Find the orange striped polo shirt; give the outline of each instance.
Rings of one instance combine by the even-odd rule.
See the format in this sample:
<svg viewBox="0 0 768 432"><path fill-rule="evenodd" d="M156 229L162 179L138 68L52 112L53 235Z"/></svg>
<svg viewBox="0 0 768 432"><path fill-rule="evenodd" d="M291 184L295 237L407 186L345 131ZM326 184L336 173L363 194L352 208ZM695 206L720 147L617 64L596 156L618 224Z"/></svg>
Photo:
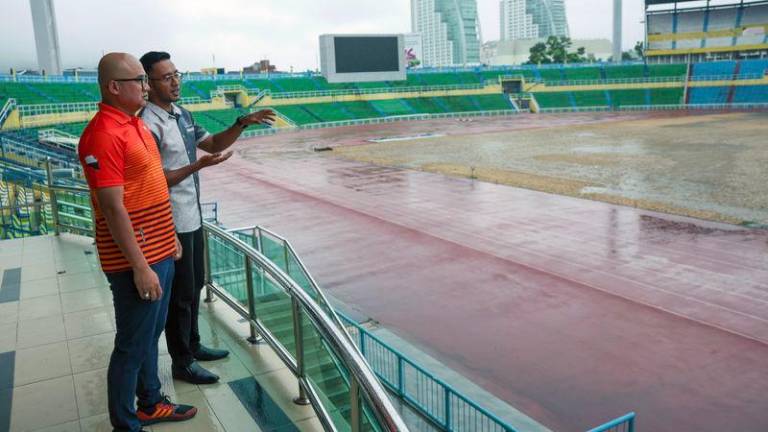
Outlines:
<svg viewBox="0 0 768 432"><path fill-rule="evenodd" d="M140 118L128 115L111 106L101 103L99 111L84 130L79 143L78 154L90 189L95 218L96 243L102 268L105 273L131 270L131 266L118 247L111 235L95 195L95 190L101 188L123 186L124 190L123 201L130 218L137 241L149 264L154 264L173 255L175 251L175 232L168 189L157 146L150 132Z"/></svg>

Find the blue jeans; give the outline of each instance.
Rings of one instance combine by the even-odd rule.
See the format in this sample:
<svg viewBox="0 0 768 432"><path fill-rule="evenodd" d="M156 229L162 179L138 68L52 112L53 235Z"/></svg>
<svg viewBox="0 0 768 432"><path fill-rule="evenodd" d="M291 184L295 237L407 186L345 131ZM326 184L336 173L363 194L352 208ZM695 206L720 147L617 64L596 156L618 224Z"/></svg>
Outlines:
<svg viewBox="0 0 768 432"><path fill-rule="evenodd" d="M158 375L158 341L165 325L174 273L174 262L171 257L150 266L158 276L163 293L162 298L153 302L141 299L134 283L132 271L106 274L112 290L117 329L114 348L110 360L107 379L108 405L111 423L115 430L136 432L142 429L136 414L135 397L142 408L152 406L161 400L161 385Z"/></svg>

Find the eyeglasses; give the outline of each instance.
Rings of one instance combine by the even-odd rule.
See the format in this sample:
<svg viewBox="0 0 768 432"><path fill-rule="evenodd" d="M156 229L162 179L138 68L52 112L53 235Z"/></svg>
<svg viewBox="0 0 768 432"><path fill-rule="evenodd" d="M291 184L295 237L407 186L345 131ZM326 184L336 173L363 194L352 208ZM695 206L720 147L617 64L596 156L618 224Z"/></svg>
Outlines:
<svg viewBox="0 0 768 432"><path fill-rule="evenodd" d="M161 81L166 84L171 82L174 78L175 79L180 82L183 78L183 74L177 71L177 72L172 73L168 74L165 75L160 78L149 78L150 80L155 81Z"/></svg>
<svg viewBox="0 0 768 432"><path fill-rule="evenodd" d="M127 82L134 81L141 84L148 84L148 79L147 75L141 75L134 78L113 79L113 81L122 82Z"/></svg>

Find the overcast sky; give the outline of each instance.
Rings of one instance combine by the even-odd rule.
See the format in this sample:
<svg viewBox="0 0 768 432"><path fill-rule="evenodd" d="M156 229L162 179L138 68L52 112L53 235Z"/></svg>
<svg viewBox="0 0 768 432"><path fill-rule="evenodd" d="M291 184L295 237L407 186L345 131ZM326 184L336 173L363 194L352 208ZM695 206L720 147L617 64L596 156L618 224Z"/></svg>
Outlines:
<svg viewBox="0 0 768 432"><path fill-rule="evenodd" d="M410 31L410 0L101 0L54 0L64 68L79 66L90 68L95 66L103 52L124 51L139 55L149 50L164 50L170 52L178 68L184 71L191 71L214 65L228 69L237 70L262 58L268 58L281 70L299 70L314 69L318 61L318 35L325 33L398 33ZM0 69L6 73L10 67L37 67L29 0L0 0L0 9L5 18L0 28ZM572 38L611 38L612 0L565 0ZM628 49L643 38L643 20L642 0L624 0L624 48ZM499 0L477 0L484 42L499 39Z"/></svg>

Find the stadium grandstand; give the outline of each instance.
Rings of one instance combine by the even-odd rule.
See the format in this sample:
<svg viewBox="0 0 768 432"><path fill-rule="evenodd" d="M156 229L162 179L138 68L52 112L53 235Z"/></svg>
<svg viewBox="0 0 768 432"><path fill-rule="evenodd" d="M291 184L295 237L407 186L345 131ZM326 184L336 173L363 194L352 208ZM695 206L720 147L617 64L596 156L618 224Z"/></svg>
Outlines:
<svg viewBox="0 0 768 432"><path fill-rule="evenodd" d="M646 55L649 62L658 63L686 63L717 60L731 60L768 57L768 1L733 0L722 2L679 0L646 0Z"/></svg>
<svg viewBox="0 0 768 432"><path fill-rule="evenodd" d="M657 64L628 63L624 64L566 65L430 71L409 73L405 81L330 84L322 76L310 74L230 77L222 78L191 74L184 78L181 103L194 113L196 120L208 129L215 130L225 128L244 112L269 107L278 111L279 119L274 128L254 128L249 135L269 134L283 128L335 126L342 123L394 121L438 116L505 115L526 111L543 112L550 110L644 110L710 106L722 104L738 107L744 104L766 104L768 59L743 59L695 63ZM92 77L49 77L0 75L0 126L3 131L25 130L28 137L33 131L45 131L50 140L72 145L97 108L98 88Z"/></svg>
<svg viewBox="0 0 768 432"><path fill-rule="evenodd" d="M763 396L768 389L768 307L768 195L764 194L768 105L768 0L645 0L645 55L641 61L560 64L407 68L402 46L392 44L390 68L328 68L331 43L322 44L317 72L289 73L253 66L238 74L204 66L200 73L134 75L117 81L181 82L181 104L210 133L229 129L242 115L270 108L277 114L273 124L232 127L230 133L244 131L223 164L202 169L194 180L202 218L204 301L200 306L200 334L206 345L229 350L229 357L205 364L221 378L217 385L193 385L174 378L171 356L161 344L157 369L163 391L172 400L200 408L195 418L184 424L154 425L146 431L507 432L766 431L768 419ZM99 265L93 202L77 153L81 134L99 109L100 93L95 70L62 71L52 0L32 0L39 69L0 75L0 432L111 431L105 381L117 325L109 283ZM384 51L356 49L347 52L354 63L385 59ZM614 0L614 49L621 52L621 0ZM412 12L452 3L460 13L475 1L421 2ZM228 27L247 15L244 3L234 12L221 5ZM358 39L408 39L415 35L365 35ZM257 37L242 53L268 46ZM193 143L186 141L195 170Z"/></svg>
<svg viewBox="0 0 768 432"><path fill-rule="evenodd" d="M730 59L710 62L565 65L427 70L409 73L405 81L332 84L316 74L244 75L236 78L189 74L184 77L181 103L192 112L195 119L207 129L217 131L229 127L242 113L272 107L279 115L273 127L253 127L246 132L245 137L295 130L425 119L482 116L514 116L522 112L534 113L718 109L722 110L765 110L768 106L768 59ZM260 228L225 231L218 226L216 203L205 205L206 231L209 242L209 278L217 293L247 321L259 313L258 334L275 334L267 343L287 359L288 367L297 368L292 356L304 356L295 343L296 334L307 331L307 369L315 394L333 412L325 421L342 427L326 426L325 430L394 430L381 426L371 405L364 405L363 414L352 414L350 372L362 367L354 353L336 351L343 344L329 328L339 323L355 335L355 342L385 387L428 428L411 430L450 430L495 431L538 430L518 414L498 416L439 379L344 315L329 314L328 321L312 321L297 331L292 313L298 307L311 316L333 310L288 241ZM79 136L97 109L98 89L92 77L0 75L0 239L15 239L64 232L92 235L91 207L75 152ZM603 431L635 430L633 412L593 430ZM257 277L244 270L242 264L258 266ZM269 273L279 280L270 287L263 275ZM269 288L251 295L254 284ZM250 336L255 338L257 326L252 323ZM280 280L281 271L293 278ZM484 392L482 401L493 399ZM360 428L348 427L356 420Z"/></svg>

